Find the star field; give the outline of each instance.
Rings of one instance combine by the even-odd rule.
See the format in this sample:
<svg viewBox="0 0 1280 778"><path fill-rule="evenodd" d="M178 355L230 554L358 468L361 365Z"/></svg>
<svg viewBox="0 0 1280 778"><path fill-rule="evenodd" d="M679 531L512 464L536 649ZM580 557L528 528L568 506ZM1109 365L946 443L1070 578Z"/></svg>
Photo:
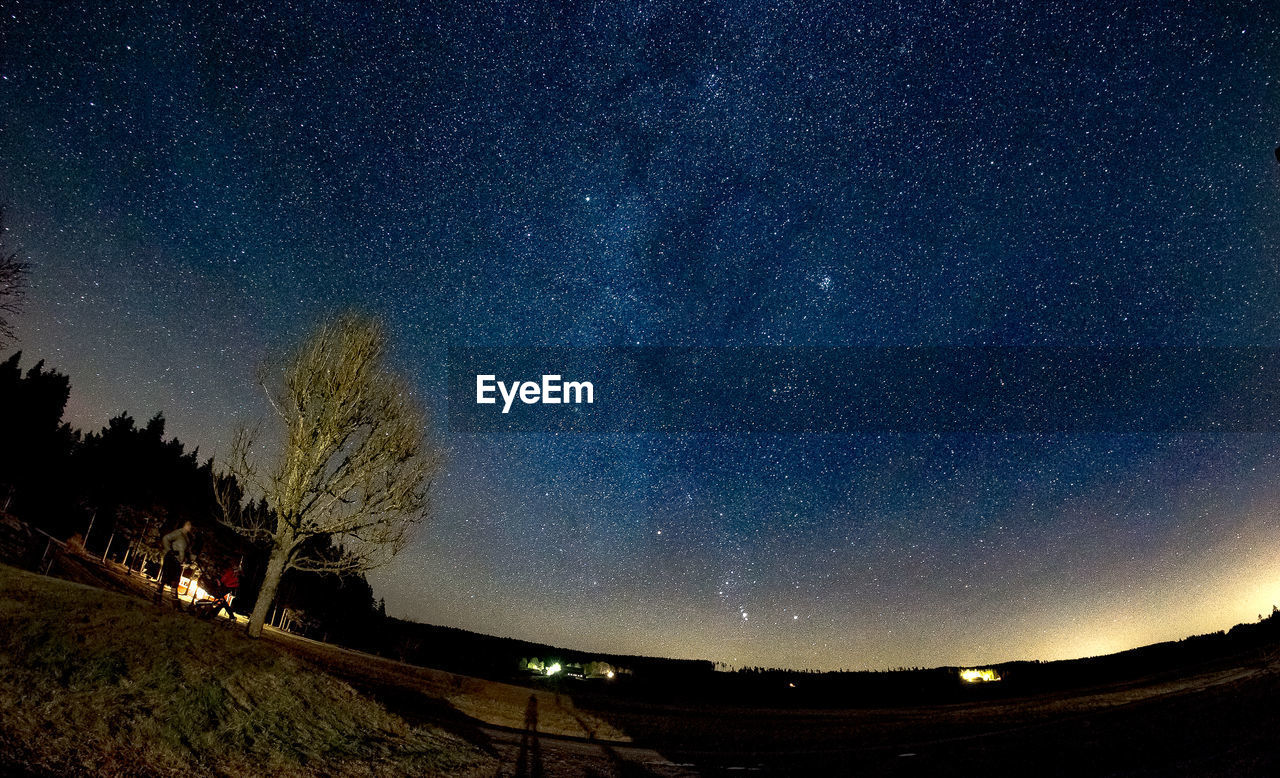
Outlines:
<svg viewBox="0 0 1280 778"><path fill-rule="evenodd" d="M474 5L283 3L252 10L192 2L155 10L137 2L77 4L10 1L0 12L0 182L12 238L33 261L33 286L16 345L71 376L70 422L93 429L117 412L164 412L175 435L212 456L264 409L252 383L254 364L333 310L356 305L386 318L397 364L439 420L444 418L445 351L456 346L1274 346L1280 336L1280 174L1273 156L1280 120L1278 18L1268 5L663 2ZM596 650L811 668L876 667L1079 656L1230 626L1280 602L1277 442L1274 433L880 434L468 434L439 426L433 433L450 452L435 519L394 564L370 578L395 616Z"/></svg>

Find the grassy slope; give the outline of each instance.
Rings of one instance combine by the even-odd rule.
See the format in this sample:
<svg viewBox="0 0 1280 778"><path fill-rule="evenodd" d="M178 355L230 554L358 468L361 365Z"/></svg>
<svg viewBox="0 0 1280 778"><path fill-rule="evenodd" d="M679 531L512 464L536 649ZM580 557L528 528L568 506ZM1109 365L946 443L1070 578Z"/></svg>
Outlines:
<svg viewBox="0 0 1280 778"><path fill-rule="evenodd" d="M441 729L409 726L351 688L270 645L248 639L225 624L207 624L132 598L0 566L0 743L0 765L77 774L274 774L375 775L492 773L494 761L475 746Z"/></svg>

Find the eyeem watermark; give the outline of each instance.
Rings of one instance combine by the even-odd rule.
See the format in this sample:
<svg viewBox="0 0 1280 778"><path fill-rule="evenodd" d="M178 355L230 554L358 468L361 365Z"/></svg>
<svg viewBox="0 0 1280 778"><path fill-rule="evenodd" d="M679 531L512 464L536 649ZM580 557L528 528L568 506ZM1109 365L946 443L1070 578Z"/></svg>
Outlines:
<svg viewBox="0 0 1280 778"><path fill-rule="evenodd" d="M476 374L476 404L496 404L498 400L496 394L500 394L503 402L502 414L508 414L517 396L523 404L594 404L594 385L588 381L563 381L560 374L543 374L540 382L530 381L514 381L509 384L498 380L494 374Z"/></svg>
<svg viewBox="0 0 1280 778"><path fill-rule="evenodd" d="M945 346L816 348L746 347L640 347L636 348L464 347L449 349L447 423L450 430L458 433L717 434L945 434L1280 433L1280 347L1019 347ZM553 404L555 411L515 406Z"/></svg>

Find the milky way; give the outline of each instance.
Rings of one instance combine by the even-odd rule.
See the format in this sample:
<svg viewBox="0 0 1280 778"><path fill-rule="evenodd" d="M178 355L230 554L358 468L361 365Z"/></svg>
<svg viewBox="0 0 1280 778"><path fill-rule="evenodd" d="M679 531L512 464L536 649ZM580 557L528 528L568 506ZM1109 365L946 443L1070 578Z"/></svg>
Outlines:
<svg viewBox="0 0 1280 778"><path fill-rule="evenodd" d="M284 4L253 13L202 2L156 10L136 3L5 3L0 21L0 199L9 204L9 236L33 260L33 285L16 346L71 375L70 422L96 428L115 412L166 413L170 430L208 456L224 450L234 428L261 415L252 367L266 353L296 340L322 315L352 305L384 316L394 343L393 361L443 420L447 349L465 346L631 347L1276 345L1280 334L1279 20L1270 5L907 3L658 2L581 5ZM1232 625L1280 603L1276 434L869 432L749 435L736 431L470 435L438 424L433 434L451 453L434 520L394 564L371 578L394 615L582 648L798 667L873 667L1080 656Z"/></svg>

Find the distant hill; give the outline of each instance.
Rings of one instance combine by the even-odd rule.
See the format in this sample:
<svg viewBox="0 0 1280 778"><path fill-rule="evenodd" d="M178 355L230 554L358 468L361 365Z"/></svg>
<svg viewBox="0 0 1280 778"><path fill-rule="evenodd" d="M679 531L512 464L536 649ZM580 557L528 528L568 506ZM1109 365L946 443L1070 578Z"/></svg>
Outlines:
<svg viewBox="0 0 1280 778"><path fill-rule="evenodd" d="M379 646L366 646L382 655L415 664L498 680L519 681L532 685L568 684L576 691L649 698L704 700L790 706L845 707L983 699L1063 690L1184 672L1188 669L1254 652L1261 656L1280 649L1280 612L1256 623L1238 625L1232 629L1165 642L1098 657L1050 661L1015 661L986 666L998 671L999 682L972 684L961 681L959 667L847 672L808 672L782 669L750 668L717 673L713 662L590 652L389 618ZM520 660L534 657L565 664L604 661L630 672L610 683L541 678L519 672Z"/></svg>
<svg viewBox="0 0 1280 778"><path fill-rule="evenodd" d="M429 625L388 617L378 646L369 646L379 654L404 661L476 676L507 680L519 675L520 659L536 658L566 665L602 661L625 669L638 678L649 679L661 677L688 678L712 674L716 665L709 660L685 660L583 651L516 639L492 636L455 628Z"/></svg>

